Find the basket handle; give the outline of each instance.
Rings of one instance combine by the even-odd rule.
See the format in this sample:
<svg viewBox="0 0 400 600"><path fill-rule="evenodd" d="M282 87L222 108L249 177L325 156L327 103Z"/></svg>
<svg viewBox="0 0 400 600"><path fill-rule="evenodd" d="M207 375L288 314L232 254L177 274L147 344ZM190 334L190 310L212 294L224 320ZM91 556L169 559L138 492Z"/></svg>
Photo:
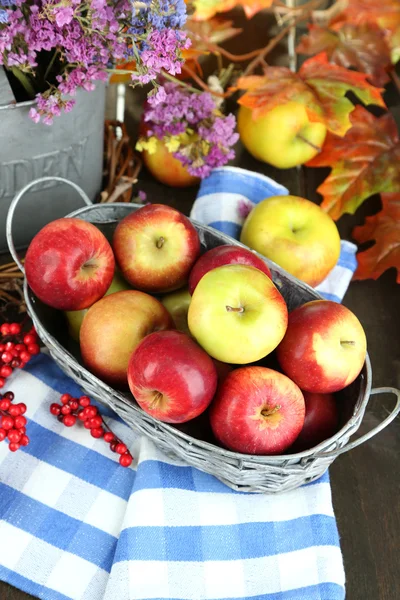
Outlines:
<svg viewBox="0 0 400 600"><path fill-rule="evenodd" d="M374 395L386 393L394 394L397 398L396 404L390 413L381 423L365 434L353 442L347 444L340 449L327 452L323 452L319 453L318 457L335 457L351 450L362 444L373 437L389 425L396 417L400 412L400 390L392 387L382 387L378 388L371 389L370 395Z"/></svg>
<svg viewBox="0 0 400 600"><path fill-rule="evenodd" d="M52 181L58 181L69 185L75 189L86 205L91 206L92 203L86 193L75 183L67 179L56 176L48 176L33 180L29 183L16 194L11 203L8 212L6 222L6 235L8 247L13 259L23 273L25 272L23 265L19 259L14 243L12 235L12 224L15 211L18 204L21 199L25 194L28 191L34 186L43 182Z"/></svg>

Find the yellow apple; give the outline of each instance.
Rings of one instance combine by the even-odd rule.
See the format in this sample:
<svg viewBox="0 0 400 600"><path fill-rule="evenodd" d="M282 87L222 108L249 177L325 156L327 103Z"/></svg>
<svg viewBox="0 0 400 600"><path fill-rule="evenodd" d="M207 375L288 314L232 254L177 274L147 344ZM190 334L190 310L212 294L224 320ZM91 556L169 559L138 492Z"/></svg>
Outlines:
<svg viewBox="0 0 400 600"><path fill-rule="evenodd" d="M238 129L241 141L249 152L257 159L270 164L278 168L285 169L306 163L319 153L326 138L326 127L322 123L310 122L305 107L297 102L289 102L273 109L257 119L253 118L253 110L241 105L238 112Z"/></svg>
<svg viewBox="0 0 400 600"><path fill-rule="evenodd" d="M314 287L320 283L337 263L340 253L340 238L336 225L330 216L317 205L303 198L292 196L275 196L266 199L255 206L246 219L241 234L240 241L276 263L296 277Z"/></svg>
<svg viewBox="0 0 400 600"><path fill-rule="evenodd" d="M199 183L199 178L195 177L189 173L186 167L177 159L173 155L166 147L162 141L157 140L156 150L152 153L147 150L142 151L143 162L152 175L159 181L164 184L174 187L187 187Z"/></svg>
<svg viewBox="0 0 400 600"><path fill-rule="evenodd" d="M77 311L64 311L68 322L68 330L69 334L75 341L79 341L79 337L81 325L84 317L88 309L85 309ZM111 284L106 293L105 296L112 294L119 291L127 290L132 289L119 273L115 273L114 277Z"/></svg>
<svg viewBox="0 0 400 600"><path fill-rule="evenodd" d="M177 330L185 333L191 335L189 330L187 317L191 298L191 296L187 287L167 294L160 300L171 315Z"/></svg>

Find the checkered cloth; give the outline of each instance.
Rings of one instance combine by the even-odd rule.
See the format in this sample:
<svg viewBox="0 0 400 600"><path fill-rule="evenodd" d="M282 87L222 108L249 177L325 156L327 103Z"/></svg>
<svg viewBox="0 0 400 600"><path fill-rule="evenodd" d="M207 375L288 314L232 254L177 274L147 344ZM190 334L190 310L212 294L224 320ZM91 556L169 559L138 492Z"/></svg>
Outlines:
<svg viewBox="0 0 400 600"><path fill-rule="evenodd" d="M164 456L149 439L137 437L116 415L101 408L110 427L128 446L135 457L132 468L121 468L106 444L91 437L83 427L66 428L49 414L49 407L64 391L76 396L82 393L46 354L33 358L24 370L13 374L8 383L19 401L26 401L30 445L12 454L4 442L0 444L0 578L33 595L50 600L343 600L345 595L343 567L328 475L311 484L278 496L234 492L212 476ZM341 268L350 270L350 258Z"/></svg>

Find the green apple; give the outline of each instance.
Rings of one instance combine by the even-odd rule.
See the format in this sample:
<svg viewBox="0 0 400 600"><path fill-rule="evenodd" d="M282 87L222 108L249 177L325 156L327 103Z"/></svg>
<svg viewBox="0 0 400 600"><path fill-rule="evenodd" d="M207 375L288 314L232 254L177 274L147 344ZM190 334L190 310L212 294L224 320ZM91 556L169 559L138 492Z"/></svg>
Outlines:
<svg viewBox="0 0 400 600"><path fill-rule="evenodd" d="M266 274L251 266L236 264L219 267L210 271L203 276L195 288L189 308L188 321L190 332L209 355L220 361L235 364L246 364L261 359L275 349L285 334L288 318L287 306L283 298L271 280Z"/></svg>
<svg viewBox="0 0 400 600"><path fill-rule="evenodd" d="M79 337L81 325L84 317L88 309L85 309L77 311L64 311L68 322L68 330L69 334L75 341L79 342ZM105 294L105 296L112 294L116 292L121 291L132 289L123 278L119 273L115 273L112 282L110 286Z"/></svg>
<svg viewBox="0 0 400 600"><path fill-rule="evenodd" d="M166 295L160 300L171 316L178 331L180 331L190 335L187 318L191 297L187 287L186 287Z"/></svg>
<svg viewBox="0 0 400 600"><path fill-rule="evenodd" d="M322 282L336 264L340 254L340 237L336 225L330 216L317 205L303 198L288 195L271 197L264 200L255 206L247 217L242 229L240 241L276 263L296 277L314 287Z"/></svg>
<svg viewBox="0 0 400 600"><path fill-rule="evenodd" d="M289 102L276 107L261 117L253 118L253 110L241 105L238 112L238 129L241 141L249 152L257 159L270 164L278 168L285 169L306 163L319 153L325 140L327 129L322 123L310 122L304 105L294 102Z"/></svg>

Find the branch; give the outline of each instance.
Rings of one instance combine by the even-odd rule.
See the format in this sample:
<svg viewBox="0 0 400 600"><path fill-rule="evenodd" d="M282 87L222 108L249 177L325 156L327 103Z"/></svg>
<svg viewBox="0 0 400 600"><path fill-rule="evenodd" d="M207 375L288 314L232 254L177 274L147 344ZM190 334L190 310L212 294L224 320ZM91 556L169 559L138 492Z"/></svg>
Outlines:
<svg viewBox="0 0 400 600"><path fill-rule="evenodd" d="M230 96L232 92L219 93L219 92L213 90L199 77L197 75L191 68L184 64L181 69L188 74L202 89L208 92L214 96L222 98L226 98Z"/></svg>

